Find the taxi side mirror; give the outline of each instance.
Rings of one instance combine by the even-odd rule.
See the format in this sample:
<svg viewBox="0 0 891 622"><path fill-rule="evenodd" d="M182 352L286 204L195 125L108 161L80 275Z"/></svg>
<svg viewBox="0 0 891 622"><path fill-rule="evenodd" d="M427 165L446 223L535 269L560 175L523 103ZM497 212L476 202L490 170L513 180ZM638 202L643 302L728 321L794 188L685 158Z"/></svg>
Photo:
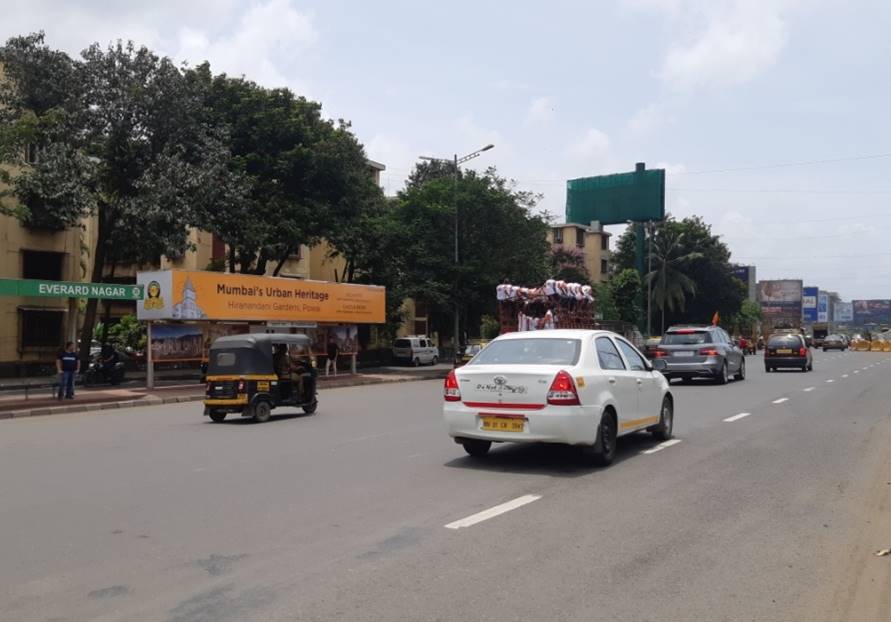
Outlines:
<svg viewBox="0 0 891 622"><path fill-rule="evenodd" d="M667 368L667 362L660 358L657 358L651 362L651 366L653 370L660 372L664 372Z"/></svg>

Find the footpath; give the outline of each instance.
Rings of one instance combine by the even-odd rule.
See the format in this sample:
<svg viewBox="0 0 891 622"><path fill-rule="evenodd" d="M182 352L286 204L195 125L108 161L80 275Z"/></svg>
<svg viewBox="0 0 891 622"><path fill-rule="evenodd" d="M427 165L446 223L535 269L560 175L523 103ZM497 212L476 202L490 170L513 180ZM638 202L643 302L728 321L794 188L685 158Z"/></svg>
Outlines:
<svg viewBox="0 0 891 622"><path fill-rule="evenodd" d="M0 393L0 419L72 413L201 401L205 395L205 384L193 381L178 381L171 379L151 390L132 382L115 387L84 388L77 386L74 400L59 400L53 395L52 380L43 378L43 382L32 382L28 385L13 386ZM452 365L441 364L431 367L410 368L396 367L371 368L356 374L342 373L336 376L320 374L318 378L318 390L322 391L335 388L439 379L445 378Z"/></svg>

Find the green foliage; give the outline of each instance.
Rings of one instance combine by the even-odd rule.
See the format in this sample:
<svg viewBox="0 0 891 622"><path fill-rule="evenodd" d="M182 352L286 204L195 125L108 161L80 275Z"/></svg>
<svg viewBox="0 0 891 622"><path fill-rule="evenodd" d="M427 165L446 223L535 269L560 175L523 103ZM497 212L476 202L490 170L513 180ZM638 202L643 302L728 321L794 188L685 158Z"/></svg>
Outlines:
<svg viewBox="0 0 891 622"><path fill-rule="evenodd" d="M632 268L626 268L612 277L609 283L618 318L623 321L638 325L643 315L643 311L641 307L642 285L638 272Z"/></svg>
<svg viewBox="0 0 891 622"><path fill-rule="evenodd" d="M597 285L595 292L595 298L596 312L599 319L612 321L621 320L620 315L614 299L612 287L608 281Z"/></svg>
<svg viewBox="0 0 891 622"><path fill-rule="evenodd" d="M568 282L572 282L591 285L591 281L590 276L584 262L584 256L579 250L572 248L567 248L560 245L556 245L551 248L550 255L550 272L551 278Z"/></svg>
<svg viewBox="0 0 891 622"><path fill-rule="evenodd" d="M686 234L683 227L674 221L666 221L656 228L652 244L652 270L647 276L652 288L652 302L654 307L662 312L662 328L664 332L664 320L666 311L684 311L687 294L695 295L697 289L696 282L684 273L684 269L692 261L701 257L701 253L694 251L688 251L684 243Z"/></svg>
<svg viewBox="0 0 891 622"><path fill-rule="evenodd" d="M757 303L746 299L741 302L739 311L732 316L730 324L735 332L746 335L756 335L756 328L762 317L761 306Z"/></svg>
<svg viewBox="0 0 891 622"><path fill-rule="evenodd" d="M621 236L618 238L616 247L611 256L611 264L614 274L630 268L636 268L635 263L635 243L636 239L635 228L632 226L628 226Z"/></svg>
<svg viewBox="0 0 891 622"><path fill-rule="evenodd" d="M498 319L490 315L482 315L480 332L482 339L491 340L497 337L500 333L500 323Z"/></svg>
<svg viewBox="0 0 891 622"><path fill-rule="evenodd" d="M106 334L104 324L100 322L96 324L93 334L96 341L104 340L122 351L134 350L143 350L147 342L145 327L138 321L135 315L129 314L120 318L117 322L109 324Z"/></svg>

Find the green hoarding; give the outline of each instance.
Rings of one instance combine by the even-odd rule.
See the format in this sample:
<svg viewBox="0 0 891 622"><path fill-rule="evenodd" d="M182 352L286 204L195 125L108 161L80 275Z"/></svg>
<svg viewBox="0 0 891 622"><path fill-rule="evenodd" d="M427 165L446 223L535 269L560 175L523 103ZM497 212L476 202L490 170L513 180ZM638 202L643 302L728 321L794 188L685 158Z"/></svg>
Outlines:
<svg viewBox="0 0 891 622"><path fill-rule="evenodd" d="M93 298L117 300L143 300L143 285L71 282L25 279L0 279L0 296L41 297L68 298Z"/></svg>
<svg viewBox="0 0 891 622"><path fill-rule="evenodd" d="M634 172L573 179L567 182L566 222L587 225L594 221L599 221L602 225L623 224L629 221L639 222L663 220L665 215L665 171L661 169L646 170L641 163Z"/></svg>

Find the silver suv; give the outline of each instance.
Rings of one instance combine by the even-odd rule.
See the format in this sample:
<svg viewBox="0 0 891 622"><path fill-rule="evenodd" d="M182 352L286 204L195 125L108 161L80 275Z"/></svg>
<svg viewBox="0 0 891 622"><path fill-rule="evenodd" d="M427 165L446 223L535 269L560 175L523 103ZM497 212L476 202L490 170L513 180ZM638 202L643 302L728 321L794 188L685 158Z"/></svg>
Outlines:
<svg viewBox="0 0 891 622"><path fill-rule="evenodd" d="M668 329L663 336L661 342L653 353L653 358L662 358L666 363L666 367L662 374L670 381L676 377L686 380L694 378L710 378L720 384L726 384L731 377L741 381L745 379L745 354L733 341L724 329L716 326L676 326Z"/></svg>

